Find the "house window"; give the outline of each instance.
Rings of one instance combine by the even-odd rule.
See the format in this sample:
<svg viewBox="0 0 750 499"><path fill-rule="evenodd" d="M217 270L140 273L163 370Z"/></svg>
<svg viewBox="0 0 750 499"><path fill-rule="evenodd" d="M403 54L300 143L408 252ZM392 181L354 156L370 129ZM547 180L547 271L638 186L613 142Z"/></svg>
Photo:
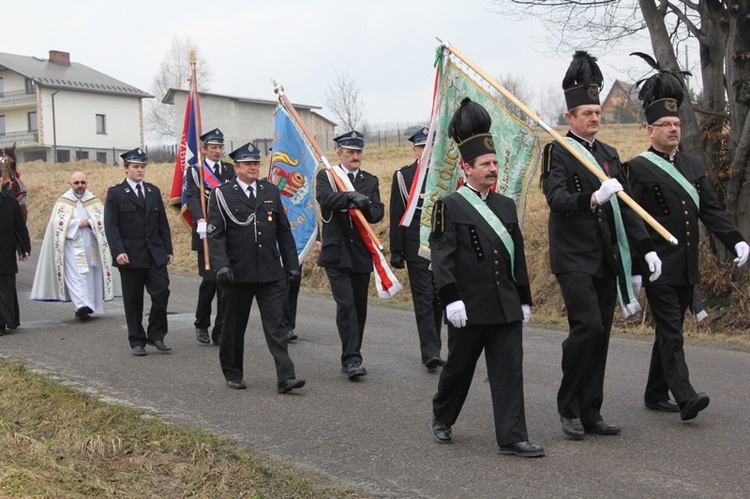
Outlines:
<svg viewBox="0 0 750 499"><path fill-rule="evenodd" d="M76 153L76 160L81 160L88 159L89 157L89 151L77 150Z"/></svg>
<svg viewBox="0 0 750 499"><path fill-rule="evenodd" d="M28 113L28 130L29 132L33 132L38 131L37 118L37 112L33 111Z"/></svg>
<svg viewBox="0 0 750 499"><path fill-rule="evenodd" d="M105 152L97 152L96 154L96 158L97 162L104 164L108 163L107 162L107 153Z"/></svg>
<svg viewBox="0 0 750 499"><path fill-rule="evenodd" d="M106 134L106 115L102 114L96 114L96 133L99 134Z"/></svg>
<svg viewBox="0 0 750 499"><path fill-rule="evenodd" d="M43 150L38 150L34 151L26 151L24 154L24 162L29 162L38 160L46 162L47 160L47 151Z"/></svg>
<svg viewBox="0 0 750 499"><path fill-rule="evenodd" d="M0 115L0 136L4 136L6 134L5 117L4 115Z"/></svg>
<svg viewBox="0 0 750 499"><path fill-rule="evenodd" d="M0 98L4 97L4 81L3 77L0 76Z"/></svg>
<svg viewBox="0 0 750 499"><path fill-rule="evenodd" d="M31 94L35 93L35 83L32 79L28 78L26 78L25 83L26 92L27 94Z"/></svg>
<svg viewBox="0 0 750 499"><path fill-rule="evenodd" d="M56 162L59 163L65 163L70 161L70 151L68 150L58 150L57 153L57 157Z"/></svg>

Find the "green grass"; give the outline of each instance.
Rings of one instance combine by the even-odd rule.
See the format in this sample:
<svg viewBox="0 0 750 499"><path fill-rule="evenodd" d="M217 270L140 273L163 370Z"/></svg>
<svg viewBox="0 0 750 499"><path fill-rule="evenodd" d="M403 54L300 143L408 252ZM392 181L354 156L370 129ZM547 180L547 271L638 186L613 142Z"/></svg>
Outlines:
<svg viewBox="0 0 750 499"><path fill-rule="evenodd" d="M0 360L0 497L13 497L234 497L356 498L360 496L353 489L330 484L326 479L292 469L290 465L259 456L227 440L217 438L204 431L176 426L160 420L143 411L108 404L35 374L18 364Z"/></svg>

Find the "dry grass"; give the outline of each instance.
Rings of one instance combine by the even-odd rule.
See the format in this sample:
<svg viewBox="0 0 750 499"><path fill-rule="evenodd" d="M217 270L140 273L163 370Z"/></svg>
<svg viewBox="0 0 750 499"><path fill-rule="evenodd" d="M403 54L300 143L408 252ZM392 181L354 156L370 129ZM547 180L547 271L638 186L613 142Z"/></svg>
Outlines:
<svg viewBox="0 0 750 499"><path fill-rule="evenodd" d="M106 404L34 374L17 364L0 361L0 496L5 497L227 497L361 498L354 490L324 483L323 479L310 475L306 476L282 463L259 458L223 439L218 439L203 431L179 427L162 422L141 411Z"/></svg>

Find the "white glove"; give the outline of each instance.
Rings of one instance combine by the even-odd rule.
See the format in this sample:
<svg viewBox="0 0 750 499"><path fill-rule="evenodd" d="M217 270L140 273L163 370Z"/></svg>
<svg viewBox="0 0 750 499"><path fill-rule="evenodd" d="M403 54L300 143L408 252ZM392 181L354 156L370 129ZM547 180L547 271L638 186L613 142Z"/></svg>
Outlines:
<svg viewBox="0 0 750 499"><path fill-rule="evenodd" d="M616 192L624 190L618 179L609 179L604 181L601 186L598 190L593 193L599 206L609 201L612 196L616 194Z"/></svg>
<svg viewBox="0 0 750 499"><path fill-rule="evenodd" d="M633 275L632 277L631 275L633 291L636 298L640 295L642 288L642 276L638 275Z"/></svg>
<svg viewBox="0 0 750 499"><path fill-rule="evenodd" d="M530 320L531 313L531 309L530 305L526 304L522 304L521 307L523 317L522 322L524 324L528 324Z"/></svg>
<svg viewBox="0 0 750 499"><path fill-rule="evenodd" d="M453 326L457 328L461 328L465 326L467 321L467 315L465 305L462 300L457 300L447 305L446 310L446 315L448 320Z"/></svg>
<svg viewBox="0 0 750 499"><path fill-rule="evenodd" d="M652 282L659 278L662 272L662 263L656 252L652 251L647 253L644 258L647 263L649 267L649 271L652 272L649 278L649 281Z"/></svg>
<svg viewBox="0 0 750 499"><path fill-rule="evenodd" d="M200 237L200 239L204 239L206 237L207 231L207 224L204 220L204 222L197 222L197 226L196 231Z"/></svg>
<svg viewBox="0 0 750 499"><path fill-rule="evenodd" d="M737 257L734 261L737 265L737 267L741 267L747 262L750 251L750 247L747 242L741 241L734 246Z"/></svg>

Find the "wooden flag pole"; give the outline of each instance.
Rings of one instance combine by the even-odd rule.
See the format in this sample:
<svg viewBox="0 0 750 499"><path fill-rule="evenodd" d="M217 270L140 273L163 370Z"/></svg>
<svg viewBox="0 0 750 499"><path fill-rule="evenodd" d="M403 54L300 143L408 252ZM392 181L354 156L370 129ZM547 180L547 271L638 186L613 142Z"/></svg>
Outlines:
<svg viewBox="0 0 750 499"><path fill-rule="evenodd" d="M189 56L189 60L191 71L191 87L190 92L192 93L194 112L194 116L196 140L197 167L199 179L199 184L198 188L200 197L200 204L204 220L207 220L207 209L205 197L205 185L203 173L203 160L200 141L201 130L200 117L200 109L198 100L198 96L196 76L196 58L194 50L190 50ZM211 268L210 263L210 257L207 236L202 239L204 255L204 267L207 271Z"/></svg>
<svg viewBox="0 0 750 499"><path fill-rule="evenodd" d="M278 95L281 102L290 113L297 124L304 134L308 142L313 148L315 152L321 160L324 166L330 173L334 181L339 192L345 192L347 190L341 179L332 171L332 167L324 155L322 150L315 140L313 136L293 106L284 93L284 88L276 81L272 80L274 87L274 92ZM359 209L353 209L354 213L362 224L368 234L381 252L385 251L383 245L362 213Z"/></svg>
<svg viewBox="0 0 750 499"><path fill-rule="evenodd" d="M444 43L438 39L444 45L446 49L457 57L471 69L481 76L492 86L521 110L550 135L593 174L603 182L609 178L600 168L594 165L579 152L568 144L567 140L542 120L537 114L518 99L509 91L471 61L457 49L448 43ZM677 245L678 241L674 236L627 194L623 191L618 191L617 196L624 202L647 223L672 245Z"/></svg>

